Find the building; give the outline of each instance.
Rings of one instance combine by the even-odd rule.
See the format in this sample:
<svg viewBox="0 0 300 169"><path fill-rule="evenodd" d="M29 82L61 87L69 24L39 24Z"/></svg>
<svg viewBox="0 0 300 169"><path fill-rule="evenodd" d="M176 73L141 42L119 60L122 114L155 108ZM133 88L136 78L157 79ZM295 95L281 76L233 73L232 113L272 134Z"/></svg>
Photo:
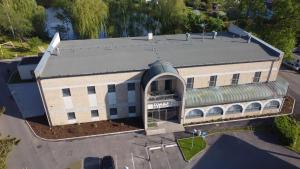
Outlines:
<svg viewBox="0 0 300 169"><path fill-rule="evenodd" d="M119 38L83 40L60 41L59 34L55 35L48 49L44 54L34 72L46 114L51 126L111 119L141 116L148 134L159 133L170 131L181 130L183 125L222 119L228 119L252 116L257 116L269 113L279 113L288 89L288 83L277 77L284 53L247 32L231 24L227 32L200 34L185 34L154 36L150 34L146 37Z"/></svg>

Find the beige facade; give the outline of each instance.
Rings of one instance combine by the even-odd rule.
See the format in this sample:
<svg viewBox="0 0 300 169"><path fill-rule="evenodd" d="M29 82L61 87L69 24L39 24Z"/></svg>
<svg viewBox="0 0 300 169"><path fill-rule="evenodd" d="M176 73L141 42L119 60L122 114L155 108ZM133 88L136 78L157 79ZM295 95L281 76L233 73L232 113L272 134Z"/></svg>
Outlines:
<svg viewBox="0 0 300 169"><path fill-rule="evenodd" d="M128 110L128 106L136 106L136 116L140 116L144 112L141 91L141 79L143 74L143 70L138 72L132 72L116 73L93 75L43 79L40 80L40 87L44 97L44 101L48 116L52 125L63 125L73 123L82 123L92 121L91 110L98 110L99 114L98 120L104 120L111 119L110 112L109 113L110 108L117 108L117 115L113 118L125 118L130 116ZM231 64L193 67L181 68L177 68L179 75L183 78L186 84L187 78L194 77L194 88L204 88L208 87L210 76L217 75L217 86L222 86L231 85L231 82L233 74L240 73L239 84L245 84L252 83L255 72L261 72L260 82L267 82L269 76L269 81L276 81L281 59L279 60L274 62L273 66L271 61L247 63ZM95 86L97 105L92 107L89 102L89 95L87 91L87 86ZM108 85L115 84L116 104L110 106L108 95ZM135 103L129 103L127 85L129 83L135 83ZM173 82L172 88L176 89L176 77L169 76L158 79L158 90L164 90L164 83L166 79L171 79ZM69 87L71 95L68 98L69 102L71 100L72 104L71 108L66 108L65 98L62 94L62 89L64 89ZM69 121L67 114L69 112L75 112L76 120ZM188 123L198 121L194 119L190 120L185 119L184 123ZM182 113L182 119L184 119L184 113ZM203 119L198 120L203 122ZM212 120L207 118L206 118L206 120ZM185 112L189 111L188 108Z"/></svg>

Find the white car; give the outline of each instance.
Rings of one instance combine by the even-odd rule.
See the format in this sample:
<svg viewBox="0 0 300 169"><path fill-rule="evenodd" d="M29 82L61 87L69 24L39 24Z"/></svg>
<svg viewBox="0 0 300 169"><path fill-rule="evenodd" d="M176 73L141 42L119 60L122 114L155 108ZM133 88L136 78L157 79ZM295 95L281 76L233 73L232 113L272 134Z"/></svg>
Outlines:
<svg viewBox="0 0 300 169"><path fill-rule="evenodd" d="M294 70L299 71L300 71L300 60L299 59L296 61L284 61L283 64L287 67Z"/></svg>

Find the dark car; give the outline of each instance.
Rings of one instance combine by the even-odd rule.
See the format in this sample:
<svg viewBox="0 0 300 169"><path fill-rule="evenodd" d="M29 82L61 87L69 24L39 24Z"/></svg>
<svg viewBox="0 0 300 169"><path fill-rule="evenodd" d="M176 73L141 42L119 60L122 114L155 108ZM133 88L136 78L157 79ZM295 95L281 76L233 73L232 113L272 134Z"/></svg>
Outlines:
<svg viewBox="0 0 300 169"><path fill-rule="evenodd" d="M115 169L115 164L113 158L110 156L106 156L102 158L102 160L100 169Z"/></svg>

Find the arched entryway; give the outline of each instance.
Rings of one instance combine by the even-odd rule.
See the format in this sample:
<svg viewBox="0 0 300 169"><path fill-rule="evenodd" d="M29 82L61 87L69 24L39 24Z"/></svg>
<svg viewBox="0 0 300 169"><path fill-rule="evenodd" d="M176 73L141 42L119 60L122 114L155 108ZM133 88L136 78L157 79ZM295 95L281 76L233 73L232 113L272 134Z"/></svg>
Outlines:
<svg viewBox="0 0 300 169"><path fill-rule="evenodd" d="M144 112L144 118L145 130L148 126L148 123L168 121L176 123L183 123L184 111L184 98L186 86L184 80L179 75L176 69L169 63L160 61L157 61L150 65L150 67L144 74L142 78L142 89Z"/></svg>

